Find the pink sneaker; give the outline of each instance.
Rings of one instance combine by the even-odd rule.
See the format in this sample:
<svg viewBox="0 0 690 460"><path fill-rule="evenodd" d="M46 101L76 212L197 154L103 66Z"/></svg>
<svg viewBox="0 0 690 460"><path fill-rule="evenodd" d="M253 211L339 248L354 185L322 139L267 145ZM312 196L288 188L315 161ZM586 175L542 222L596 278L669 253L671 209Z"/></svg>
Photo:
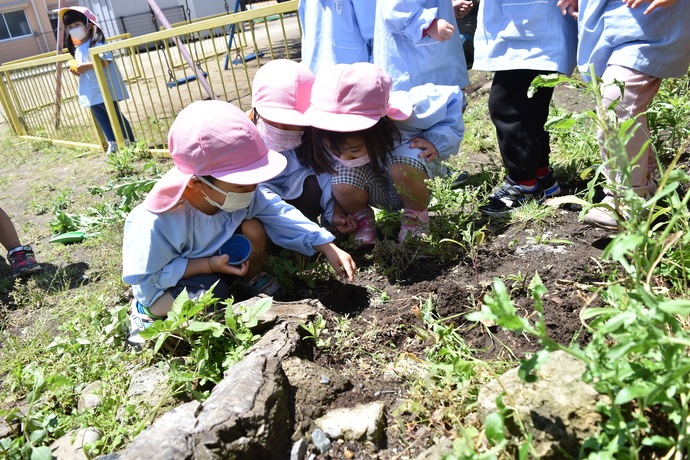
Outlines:
<svg viewBox="0 0 690 460"><path fill-rule="evenodd" d="M373 209L367 206L366 208L354 215L358 222L358 228L354 233L355 249L360 249L372 246L378 242L375 224L375 218Z"/></svg>
<svg viewBox="0 0 690 460"><path fill-rule="evenodd" d="M416 239L425 237L430 235L428 209L421 211L416 211L408 209L405 209L401 217L401 228L398 237L401 243L410 238Z"/></svg>

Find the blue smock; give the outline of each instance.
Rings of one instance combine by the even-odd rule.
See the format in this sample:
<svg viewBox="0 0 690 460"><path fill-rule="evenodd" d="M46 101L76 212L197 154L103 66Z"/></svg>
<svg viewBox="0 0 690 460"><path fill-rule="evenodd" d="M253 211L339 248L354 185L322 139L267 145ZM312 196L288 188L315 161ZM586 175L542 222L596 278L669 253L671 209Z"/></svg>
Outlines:
<svg viewBox="0 0 690 460"><path fill-rule="evenodd" d="M476 30L474 38L475 55L473 69L489 71L522 70L532 70L554 72L570 75L575 69L577 41L577 21L569 15L562 16L556 0L492 0L480 2Z"/></svg>
<svg viewBox="0 0 690 460"><path fill-rule="evenodd" d="M391 152L391 156L401 156L415 159L423 163L429 178L446 177L448 170L442 162L459 153L459 147L464 135L464 128L462 110L464 95L458 86L448 86L429 84L415 87L406 93L413 104L414 111L411 117L403 121L393 121L401 133L402 143ZM410 140L416 137L427 139L432 143L440 156L429 163L417 156L422 150L418 148L409 148Z"/></svg>
<svg viewBox="0 0 690 460"><path fill-rule="evenodd" d="M269 238L279 246L308 255L314 254L314 247L334 241L333 235L309 220L296 209L268 190L258 187L248 208L229 213L221 210L210 216L198 210L183 198L170 210L160 213L150 212L143 203L134 208L126 219L123 242L123 281L132 285L135 298L143 305L149 306L170 288L176 286L183 276L189 259L215 256L224 242L233 235L245 219L257 218L263 224Z"/></svg>
<svg viewBox="0 0 690 460"><path fill-rule="evenodd" d="M320 70L339 63L351 64L357 62L371 62L374 32L374 23L376 4L376 0L299 0L298 12L302 26L302 61L314 74Z"/></svg>
<svg viewBox="0 0 690 460"><path fill-rule="evenodd" d="M91 69L79 75L79 100L82 107L90 107L104 102L103 96L98 83L95 70ZM104 65L104 71L113 100L120 101L129 98L128 93L121 75L116 63L115 63L111 52L98 54L102 61L107 61L108 65ZM91 57L89 53L90 45L90 39L75 48L75 59L80 63L84 63L91 62Z"/></svg>
<svg viewBox="0 0 690 460"><path fill-rule="evenodd" d="M648 15L644 15L644 11L649 5L645 3L635 9L627 7L621 0L580 0L578 22L580 41L577 56L578 67L582 73L589 72L589 63L594 64L596 75L601 76L608 65L618 65L634 69L656 78L670 78L681 77L687 72L690 61L690 10L688 2L681 0L666 8L657 8Z"/></svg>
<svg viewBox="0 0 690 460"><path fill-rule="evenodd" d="M265 187L277 194L287 201L296 199L302 195L304 181L311 175L315 175L319 186L322 191L320 206L324 210L321 217L322 224L326 222L332 222L332 218L334 210L335 202L332 191L331 174L327 173L317 174L311 167L303 165L298 159L297 154L294 150L280 152L287 160L287 165L283 171L276 177L260 184L261 187Z"/></svg>
<svg viewBox="0 0 690 460"><path fill-rule="evenodd" d="M462 88L468 84L469 80L461 36L456 29L451 39L440 43L428 35L424 36L424 31L437 19L444 19L452 25L456 24L451 0L378 0L374 40L374 64L386 71L392 77L394 90L407 91L416 86L432 83L437 85L456 86Z"/></svg>

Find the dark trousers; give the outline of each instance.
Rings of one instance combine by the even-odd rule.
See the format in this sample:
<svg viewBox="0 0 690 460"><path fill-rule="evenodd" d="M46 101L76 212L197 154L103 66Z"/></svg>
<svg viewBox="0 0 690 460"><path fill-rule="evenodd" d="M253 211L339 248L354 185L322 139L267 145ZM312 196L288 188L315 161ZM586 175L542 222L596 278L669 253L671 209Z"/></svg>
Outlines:
<svg viewBox="0 0 690 460"><path fill-rule="evenodd" d="M115 142L115 136L111 126L110 120L107 113L106 107L104 103L100 103L92 106L90 108L103 132L105 137L108 142ZM118 102L114 101L115 110L124 139L134 143L135 138L130 123L122 114L119 109Z"/></svg>
<svg viewBox="0 0 690 460"><path fill-rule="evenodd" d="M197 275L180 280L177 285L166 291L171 294L173 298L177 298L182 291L186 289L190 299L196 299L211 289L216 282L218 283L213 290L213 296L222 300L228 299L231 295L229 287L237 279L234 275L217 274L211 274Z"/></svg>
<svg viewBox="0 0 690 460"><path fill-rule="evenodd" d="M516 181L528 181L536 178L536 169L549 166L549 133L543 129L548 117L550 103L553 93L553 88L540 87L532 98L528 98L527 91L533 79L539 75L548 74L553 72L529 70L510 70L495 72L489 98L489 112L496 131L500 153L509 176Z"/></svg>

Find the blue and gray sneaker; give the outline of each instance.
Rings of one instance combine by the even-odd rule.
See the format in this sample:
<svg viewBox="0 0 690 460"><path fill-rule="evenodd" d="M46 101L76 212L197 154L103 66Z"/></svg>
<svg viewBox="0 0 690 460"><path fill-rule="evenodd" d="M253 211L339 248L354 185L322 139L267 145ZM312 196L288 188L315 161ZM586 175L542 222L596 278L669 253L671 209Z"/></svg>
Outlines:
<svg viewBox="0 0 690 460"><path fill-rule="evenodd" d="M495 217L502 217L507 215L516 209L531 201L536 201L542 204L545 200L545 194L538 180L536 189L528 192L506 175L505 182L502 186L496 188L489 197L487 204L479 207L479 210L484 214Z"/></svg>
<svg viewBox="0 0 690 460"><path fill-rule="evenodd" d="M457 171L453 169L449 168L448 169L447 177L454 179L451 186L452 189L457 189L463 185L469 180L470 176L468 172L464 170Z"/></svg>
<svg viewBox="0 0 690 460"><path fill-rule="evenodd" d="M133 348L139 350L141 349L145 341L139 334L141 332L152 325L156 321L144 312L143 307L135 298L132 302L130 316L130 323L128 333L127 344Z"/></svg>
<svg viewBox="0 0 690 460"><path fill-rule="evenodd" d="M557 180L556 179L552 168L549 168L549 172L548 175L542 178L538 178L538 181L542 188L544 192L545 198L550 198L558 195L561 193L561 189Z"/></svg>

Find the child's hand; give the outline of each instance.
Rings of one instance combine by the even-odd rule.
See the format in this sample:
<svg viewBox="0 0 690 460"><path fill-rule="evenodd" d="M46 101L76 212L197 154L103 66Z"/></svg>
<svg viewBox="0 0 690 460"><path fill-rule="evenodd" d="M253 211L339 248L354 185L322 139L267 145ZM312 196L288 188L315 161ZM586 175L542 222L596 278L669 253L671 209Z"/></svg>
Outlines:
<svg viewBox="0 0 690 460"><path fill-rule="evenodd" d="M332 224L335 229L339 234L346 235L350 234L356 231L358 226L358 222L354 215L348 215L344 213L340 212L334 212L332 220Z"/></svg>
<svg viewBox="0 0 690 460"><path fill-rule="evenodd" d="M646 9L644 13L645 15L651 13L655 9L659 7L668 7L674 4L676 0L625 0L625 2L628 7L635 8L639 7L643 3L650 3L650 6Z"/></svg>
<svg viewBox="0 0 690 460"><path fill-rule="evenodd" d="M243 276L247 273L249 266L249 261L244 262L240 265L231 265L227 263L229 259L229 254L222 254L224 255L213 256L208 258L209 264L213 273L223 273L232 275Z"/></svg>
<svg viewBox="0 0 690 460"><path fill-rule="evenodd" d="M459 19L465 17L470 11L472 9L473 3L471 0L453 0L453 5L454 13L455 17Z"/></svg>
<svg viewBox="0 0 690 460"><path fill-rule="evenodd" d="M354 281L354 275L357 268L351 256L346 252L339 248L334 243L327 243L322 245L316 246L314 248L326 256L330 264L341 278L345 278L350 281Z"/></svg>
<svg viewBox="0 0 690 460"><path fill-rule="evenodd" d="M577 19L579 14L578 5L578 0L558 0L557 5L560 9L563 16L570 14L573 18Z"/></svg>
<svg viewBox="0 0 690 460"><path fill-rule="evenodd" d="M410 148L417 148L423 150L418 155L419 159L423 159L427 162L430 162L434 160L439 157L438 152L433 144L428 139L417 137L410 140Z"/></svg>
<svg viewBox="0 0 690 460"><path fill-rule="evenodd" d="M439 42L443 42L450 39L452 37L455 30L455 27L443 19L439 19L434 21L431 26L427 30L427 34Z"/></svg>

